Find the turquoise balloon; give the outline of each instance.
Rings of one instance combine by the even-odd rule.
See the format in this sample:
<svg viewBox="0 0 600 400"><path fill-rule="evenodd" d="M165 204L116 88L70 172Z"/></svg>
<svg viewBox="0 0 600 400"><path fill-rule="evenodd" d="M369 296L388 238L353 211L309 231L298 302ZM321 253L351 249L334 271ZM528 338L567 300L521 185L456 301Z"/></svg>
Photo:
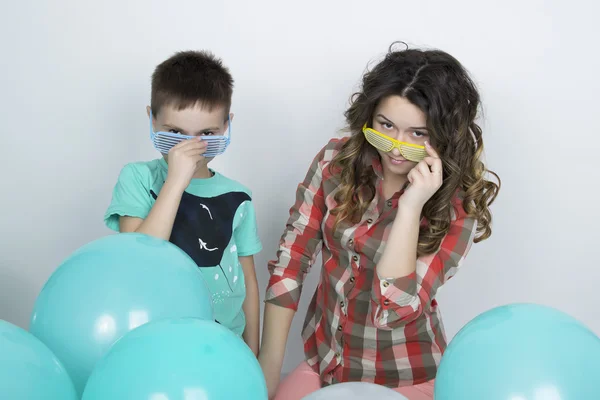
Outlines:
<svg viewBox="0 0 600 400"><path fill-rule="evenodd" d="M475 318L464 327L451 342L442 358L435 382L435 400L441 400L569 400L600 399L600 338L575 319L553 308L532 304L513 304L492 309Z"/></svg>
<svg viewBox="0 0 600 400"><path fill-rule="evenodd" d="M302 398L302 400L388 400L409 400L404 396L389 388L376 384L364 382L346 382L330 385L316 391Z"/></svg>
<svg viewBox="0 0 600 400"><path fill-rule="evenodd" d="M39 400L74 400L78 398L72 382L67 372L61 363L51 351L40 341L28 332L6 321L0 320L0 399Z"/></svg>
<svg viewBox="0 0 600 400"><path fill-rule="evenodd" d="M157 319L176 317L191 317L214 320L212 300L209 290L196 264L187 254L169 242L141 234L127 233L107 236L84 246L72 254L52 275L37 298L31 320L30 331L50 348L63 363L70 375L79 394L83 391L84 386L95 365L117 339L138 326Z"/></svg>
<svg viewBox="0 0 600 400"><path fill-rule="evenodd" d="M83 400L243 400L267 400L267 389L262 371L255 356L246 344L237 336L226 328L214 322L188 318L156 321L145 325L129 333L119 340L99 363L89 379L83 395Z"/></svg>

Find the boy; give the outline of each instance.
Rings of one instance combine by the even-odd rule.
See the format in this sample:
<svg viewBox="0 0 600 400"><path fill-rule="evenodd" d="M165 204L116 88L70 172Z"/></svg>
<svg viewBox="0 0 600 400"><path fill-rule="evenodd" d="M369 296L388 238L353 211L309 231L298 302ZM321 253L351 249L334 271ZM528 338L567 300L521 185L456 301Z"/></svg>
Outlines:
<svg viewBox="0 0 600 400"><path fill-rule="evenodd" d="M259 330L259 298L253 258L262 248L257 232L254 208L251 199L251 193L247 188L209 168L208 164L214 155L222 153L233 115L229 114L234 80L218 58L207 52L186 51L177 53L156 67L152 77L151 104L147 109L152 136L168 138L162 141L152 140L155 146L164 156L153 161L130 163L123 168L113 192L112 201L105 215L105 224L114 231L142 233L170 241L181 248L197 263L212 293L216 320L243 338L254 353L258 352ZM176 139L188 134L188 139L179 141L168 139L173 134ZM209 143L217 138L218 152Z"/></svg>

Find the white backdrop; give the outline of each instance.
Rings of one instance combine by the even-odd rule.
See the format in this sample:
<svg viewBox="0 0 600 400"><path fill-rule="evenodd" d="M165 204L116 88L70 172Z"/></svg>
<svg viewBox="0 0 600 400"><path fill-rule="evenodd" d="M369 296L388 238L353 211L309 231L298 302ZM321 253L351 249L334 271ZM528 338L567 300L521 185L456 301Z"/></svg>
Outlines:
<svg viewBox="0 0 600 400"><path fill-rule="evenodd" d="M80 245L109 233L101 221L119 171L126 162L155 158L148 136L145 107L149 100L150 76L155 65L179 49L211 49L228 64L235 78L233 144L212 166L249 186L254 192L264 252L255 258L262 291L268 279L266 263L273 256L297 187L316 152L344 125L342 115L367 63L380 57L393 40L440 48L456 56L470 70L481 88L485 109L483 128L489 166L499 173L504 183L494 210L494 233L490 240L474 246L463 269L443 290L439 297L449 337L479 312L507 302L531 301L555 306L576 316L600 335L600 313L595 289L600 278L597 250L599 216L596 185L600 174L595 160L600 144L597 116L600 60L595 44L600 34L595 18L600 12L600 5L592 0L569 1L369 1L157 1L3 0L1 5L0 122L3 180L0 201L0 317L26 328L36 294L59 263ZM284 370L289 371L302 357L299 330L319 273L318 265L306 283L302 306L292 329Z"/></svg>

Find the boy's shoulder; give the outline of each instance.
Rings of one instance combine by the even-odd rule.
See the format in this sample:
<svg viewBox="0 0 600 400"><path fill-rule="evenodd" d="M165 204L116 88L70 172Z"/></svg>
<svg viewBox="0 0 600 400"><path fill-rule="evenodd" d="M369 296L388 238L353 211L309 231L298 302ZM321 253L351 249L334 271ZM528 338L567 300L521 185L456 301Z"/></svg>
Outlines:
<svg viewBox="0 0 600 400"><path fill-rule="evenodd" d="M123 170L127 170L134 171L142 173L154 173L162 169L164 160L162 159L155 159L148 161L138 161L130 162L124 165Z"/></svg>
<svg viewBox="0 0 600 400"><path fill-rule="evenodd" d="M246 186L241 183L218 172L213 170L213 172L219 176L219 183L229 192L243 192L247 194L252 198L252 191Z"/></svg>
<svg viewBox="0 0 600 400"><path fill-rule="evenodd" d="M153 182L157 176L166 174L166 169L162 164L162 159L154 159L156 160L130 162L124 165L121 170L119 180L140 180L144 182Z"/></svg>

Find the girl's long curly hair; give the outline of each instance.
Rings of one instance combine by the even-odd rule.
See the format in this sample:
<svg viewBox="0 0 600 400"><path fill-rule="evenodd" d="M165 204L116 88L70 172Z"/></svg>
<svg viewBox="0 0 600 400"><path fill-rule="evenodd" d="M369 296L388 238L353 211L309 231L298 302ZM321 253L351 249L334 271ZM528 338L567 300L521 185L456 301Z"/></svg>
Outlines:
<svg viewBox="0 0 600 400"><path fill-rule="evenodd" d="M442 159L444 176L442 186L425 204L421 214L428 221L420 230L417 251L418 256L434 253L439 247L450 226L452 215L452 200L458 190L463 193L463 207L466 213L477 221L477 234L473 242L480 242L490 237L492 216L489 207L495 199L500 188L500 178L492 171L487 170L481 159L484 149L481 129L475 122L480 104L480 97L476 87L465 68L451 55L439 50L419 50L415 49L393 50L393 43L385 58L363 76L361 90L352 96L350 106L345 113L347 128L351 136L330 164L330 168L337 171L341 180L340 190L336 194L337 207L332 212L336 217L336 225L344 221L357 224L376 194L376 176L372 166L372 160L379 155L362 134L362 128L365 123L371 123L376 107L386 97L395 95L404 97L425 113L431 143ZM498 183L485 179L488 174L494 177Z"/></svg>

